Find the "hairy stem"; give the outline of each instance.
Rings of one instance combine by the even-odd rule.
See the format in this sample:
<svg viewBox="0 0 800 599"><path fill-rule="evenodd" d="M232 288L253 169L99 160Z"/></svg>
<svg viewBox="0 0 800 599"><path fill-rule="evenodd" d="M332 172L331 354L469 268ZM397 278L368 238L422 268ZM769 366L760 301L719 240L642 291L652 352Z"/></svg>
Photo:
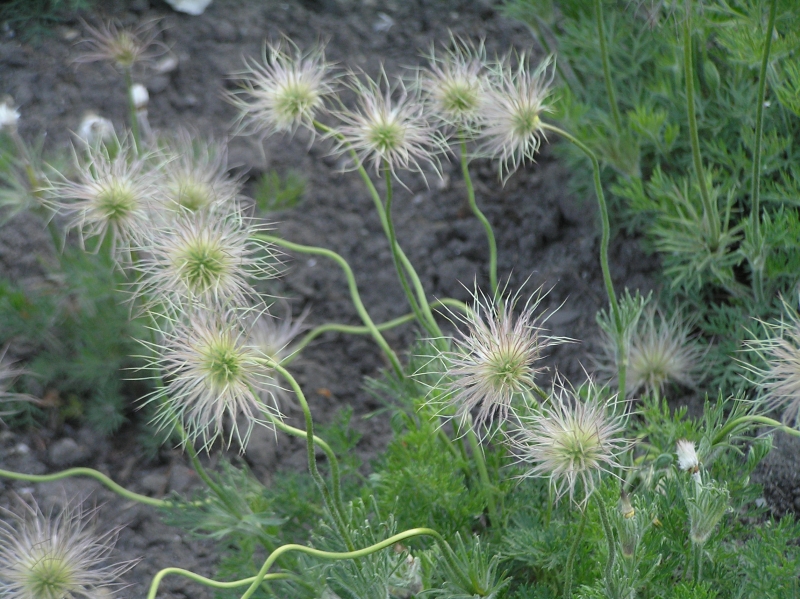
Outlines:
<svg viewBox="0 0 800 599"><path fill-rule="evenodd" d="M606 581L610 581L615 560L615 553L616 545L612 527L611 527L608 515L602 498L600 494L596 494L597 504L601 522L607 542L608 548L608 558L605 570Z"/></svg>
<svg viewBox="0 0 800 599"><path fill-rule="evenodd" d="M564 575L565 579L564 588L564 599L571 599L571 593L573 578L574 563L584 531L587 519L587 511L583 509L579 526L569 552Z"/></svg>
<svg viewBox="0 0 800 599"><path fill-rule="evenodd" d="M490 286L494 301L498 301L499 297L498 291L497 268L497 245L494 233L491 225L486 217L478 207L476 201L474 189L468 166L467 149L466 139L461 135L460 140L461 168L467 191L467 198L471 209L473 213L483 226L485 230L489 247L490 259L489 269L490 279Z"/></svg>
<svg viewBox="0 0 800 599"><path fill-rule="evenodd" d="M687 109L694 168L698 182L705 217L711 230L711 241L709 249L715 252L718 247L720 239L720 224L717 216L717 211L713 209L710 194L708 189L701 157L695 100L694 73L692 42L692 0L686 0L686 13L683 30L684 72L687 103Z"/></svg>
<svg viewBox="0 0 800 599"><path fill-rule="evenodd" d="M762 150L763 118L763 111L765 99L767 69L770 53L777 8L777 0L771 0L767 27L759 75L759 80L756 104L755 143L753 154L753 161L751 199L751 216L755 247L759 249L759 254L756 258L755 263L751 262L752 282L754 296L757 302L764 302L764 288L763 281L764 257L760 255L762 251L762 242L760 226L761 217L760 212L760 185Z"/></svg>
<svg viewBox="0 0 800 599"><path fill-rule="evenodd" d="M353 272L347 261L338 254L328 249L311 246L306 246L290 242L274 236L263 234L255 234L254 237L300 253L321 255L334 260L342 269L347 279L352 301L362 321L369 331L373 338L382 350L390 362L398 377L404 378L403 369L397 356L388 344L370 317L361 299Z"/></svg>
<svg viewBox="0 0 800 599"><path fill-rule="evenodd" d="M800 430L795 429L785 425L780 422L765 416L750 415L740 417L733 420L724 426L713 438L712 445L716 445L721 442L738 427L744 424L751 423L761 424L769 426L788 434L795 436L800 437Z"/></svg>
<svg viewBox="0 0 800 599"><path fill-rule="evenodd" d="M610 226L608 210L603 190L598 159L591 149L571 134L555 126L542 122L542 128L553 132L563 137L578 147L592 162L594 184L600 213L602 230L600 254L601 268L612 317L616 330L616 344L618 379L618 387L621 393L625 393L626 385L627 354L624 350L624 330L619 307L610 272L608 256L608 251L610 239Z"/></svg>
<svg viewBox="0 0 800 599"><path fill-rule="evenodd" d="M602 9L602 0L594 0L595 16L596 20L597 34L599 41L606 90L617 135L622 134L622 122L618 105L611 75L610 63L604 28L604 23Z"/></svg>

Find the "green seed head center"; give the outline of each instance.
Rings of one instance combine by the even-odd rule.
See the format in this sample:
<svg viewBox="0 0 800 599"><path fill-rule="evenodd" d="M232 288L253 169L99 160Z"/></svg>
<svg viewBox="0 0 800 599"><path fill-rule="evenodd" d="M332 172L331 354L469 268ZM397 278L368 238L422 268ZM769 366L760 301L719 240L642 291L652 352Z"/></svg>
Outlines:
<svg viewBox="0 0 800 599"><path fill-rule="evenodd" d="M203 365L207 380L212 389L222 390L236 383L240 377L243 369L241 352L235 345L228 340L220 340L209 345L204 352L204 361Z"/></svg>
<svg viewBox="0 0 800 599"><path fill-rule="evenodd" d="M540 129L541 124L539 107L529 106L527 107L521 107L514 112L512 123L513 128L516 134L520 136L526 136Z"/></svg>
<svg viewBox="0 0 800 599"><path fill-rule="evenodd" d="M175 260L184 281L189 288L199 293L205 292L213 288L224 276L228 270L228 256L221 248L204 242L196 242L183 249Z"/></svg>
<svg viewBox="0 0 800 599"><path fill-rule="evenodd" d="M403 128L395 122L383 120L374 124L371 128L369 134L369 140L378 151L385 152L396 150L403 143Z"/></svg>
<svg viewBox="0 0 800 599"><path fill-rule="evenodd" d="M50 556L44 556L39 559L30 567L28 578L28 583L32 596L43 599L63 599L71 596L69 592L71 584L72 572L65 560Z"/></svg>
<svg viewBox="0 0 800 599"><path fill-rule="evenodd" d="M129 216L135 211L137 203L137 197L133 190L126 184L116 184L100 190L96 197L96 203L97 209L104 219L111 221L119 221L123 220Z"/></svg>

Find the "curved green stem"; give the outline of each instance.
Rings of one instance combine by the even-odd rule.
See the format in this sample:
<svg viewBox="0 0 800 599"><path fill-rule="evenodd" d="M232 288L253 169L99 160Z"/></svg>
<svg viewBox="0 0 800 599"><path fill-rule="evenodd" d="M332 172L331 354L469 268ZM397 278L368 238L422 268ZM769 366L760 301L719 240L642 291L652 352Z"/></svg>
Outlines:
<svg viewBox="0 0 800 599"><path fill-rule="evenodd" d="M328 552L296 544L288 544L280 547L270 554L246 592L242 595L241 599L249 599L258 588L267 575L270 568L282 554L293 551L304 553L322 559L333 560L354 559L366 556L377 551L384 549L407 539L422 535L434 537L442 546L445 559L452 560L449 546L437 531L427 528L415 528L394 535L378 543L362 549L345 552ZM453 563L456 572L460 571L457 564Z"/></svg>
<svg viewBox="0 0 800 599"><path fill-rule="evenodd" d="M747 423L755 423L767 425L788 434L795 436L800 437L800 430L795 429L771 418L763 416L751 415L739 417L733 420L724 426L714 437L712 441L712 446L716 445L725 439L735 429L740 426Z"/></svg>
<svg viewBox="0 0 800 599"><path fill-rule="evenodd" d="M477 206L474 189L468 166L466 139L462 134L460 141L461 167L467 191L467 196L470 207L473 213L483 226L485 230L489 247L490 259L489 269L490 279L490 286L494 300L498 301L497 258L497 246L493 228L484 214Z"/></svg>
<svg viewBox="0 0 800 599"><path fill-rule="evenodd" d="M755 299L761 303L764 299L763 274L763 257L760 256L762 243L760 225L760 187L763 123L763 111L765 98L767 69L770 53L777 7L777 0L771 0L767 27L759 75L759 80L756 105L755 144L753 155L752 185L751 194L751 216L755 247L759 248L759 254L756 258L758 264L751 264L752 274L752 282Z"/></svg>
<svg viewBox="0 0 800 599"><path fill-rule="evenodd" d="M50 482L59 480L73 476L86 476L95 479L112 491L125 498L158 508L166 508L175 505L170 501L153 498L130 491L115 482L107 476L100 472L90 468L79 467L69 469L55 473L43 475L26 474L0 469L0 476L14 480L21 480L33 482Z"/></svg>
<svg viewBox="0 0 800 599"><path fill-rule="evenodd" d="M596 494L597 504L601 522L606 537L608 548L608 558L605 570L606 581L610 581L612 576L615 557L616 544L613 532L603 500L600 494Z"/></svg>
<svg viewBox="0 0 800 599"><path fill-rule="evenodd" d="M491 524L499 530L501 525L501 517L496 500L494 487L491 482L489 476L482 447L478 441L470 421L467 425L466 436L474 457L489 509Z"/></svg>
<svg viewBox="0 0 800 599"><path fill-rule="evenodd" d="M171 567L163 569L156 574L151 583L147 599L155 599L161 582L167 575L179 575L189 579L195 582L212 588L225 589L231 589L251 584L256 578L256 576L229 582L221 582L210 579L190 571L179 568ZM276 580L292 578L292 574L282 573L267 574L262 580Z"/></svg>
<svg viewBox="0 0 800 599"><path fill-rule="evenodd" d="M565 569L564 599L571 599L571 592L573 580L573 573L575 560L583 534L587 520L587 510L583 509L579 526L569 553Z"/></svg>
<svg viewBox="0 0 800 599"><path fill-rule="evenodd" d="M610 63L605 34L602 7L602 0L594 0L595 15L596 21L597 33L599 41L606 90L612 114L617 135L620 135L622 131L622 122L611 75Z"/></svg>
<svg viewBox="0 0 800 599"><path fill-rule="evenodd" d="M616 342L617 350L618 386L622 394L626 388L627 356L623 346L623 337L625 333L609 267L608 252L610 237L610 225L608 211L603 190L598 159L591 149L571 134L558 127L545 123L541 123L542 128L551 131L573 143L589 158L592 164L594 184L600 213L602 230L600 254L601 269L617 336Z"/></svg>
<svg viewBox="0 0 800 599"><path fill-rule="evenodd" d="M307 333L298 343L294 345L292 353L281 361L282 366L286 366L293 361L308 344L321 335L328 332L335 332L360 335L371 334L370 328L365 326L346 325L337 323L327 323L318 326ZM465 313L469 313L469 307L462 301L450 298L445 298L431 302L431 309L443 306L454 308ZM375 326L381 332L406 324L415 320L415 315L410 313Z"/></svg>
<svg viewBox="0 0 800 599"><path fill-rule="evenodd" d="M307 446L308 468L323 497L324 501L330 512L348 549L354 548L344 517L344 507L342 502L340 490L335 490L333 497L317 467L315 452L315 446L316 438L314 434L313 419L304 393L294 377L282 366L276 362L270 360L267 364L287 381L295 394L303 412L306 426L305 435ZM337 466L337 479L338 477L338 462L334 462Z"/></svg>
<svg viewBox="0 0 800 599"><path fill-rule="evenodd" d="M324 248L296 244L274 236L263 234L255 234L254 237L297 252L324 256L336 262L344 272L347 279L352 301L363 323L369 330L373 338L383 351L399 378L404 378L403 370L399 360L395 353L388 344L370 317L361 299L352 269L344 258L332 251Z"/></svg>
<svg viewBox="0 0 800 599"><path fill-rule="evenodd" d="M683 41L685 86L686 90L688 119L694 168L696 173L705 215L712 233L711 250L716 251L720 238L720 223L716 216L717 211L712 208L712 203L705 176L702 162L696 113L694 81L693 54L691 39L692 33L692 0L686 0L686 17L684 21Z"/></svg>
<svg viewBox="0 0 800 599"><path fill-rule="evenodd" d="M223 490L209 475L201 464L197 453L187 436L184 429L176 417L176 426L184 442L183 445L189 455L192 465L200 478L228 509L230 514L235 516L236 518L241 519L242 515L236 506L230 500Z"/></svg>

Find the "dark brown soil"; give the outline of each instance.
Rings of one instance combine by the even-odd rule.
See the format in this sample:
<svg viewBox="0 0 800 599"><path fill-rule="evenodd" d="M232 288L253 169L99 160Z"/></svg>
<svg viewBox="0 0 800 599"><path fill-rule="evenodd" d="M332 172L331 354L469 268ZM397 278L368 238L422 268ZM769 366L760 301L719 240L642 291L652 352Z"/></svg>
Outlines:
<svg viewBox="0 0 800 599"><path fill-rule="evenodd" d="M376 75L382 63L390 74L421 62L420 53L452 33L472 39L485 38L489 53L536 49L525 27L501 17L493 0L308 0L264 1L217 0L199 17L178 14L158 0L107 1L103 14L85 15L92 22L111 15L130 25L155 17L162 17L163 38L180 61L176 71L143 79L151 93L149 113L153 128L190 127L202 134L224 139L236 114L222 98L227 75L242 68L242 56L259 56L264 41L285 34L302 46L328 39L328 58ZM554 334L578 339L581 343L557 348L550 362L569 378L578 379L596 338L595 313L605 305L598 256L599 238L594 198L573 198L567 193L569 174L552 159L546 147L537 163L515 175L501 187L494 164L474 164L478 201L495 227L499 243L499 271L513 289L552 288L543 305L548 309L564 304L550 321ZM365 304L377 323L407 312L377 216L357 174L344 172L320 144L309 148L306 139L270 138L262 146L257 138L236 138L230 140L230 162L253 177L269 169L296 169L308 176L308 189L299 208L275 215L277 233L294 242L330 247L347 259L355 272ZM0 92L12 95L20 107L22 136L31 139L44 132L49 148L65 148L85 111L94 110L123 127L126 111L123 82L111 67L100 63L75 65L74 36L83 30L77 21L37 43L22 43L8 32L0 43ZM482 228L469 212L457 163L445 164L444 183L427 185L412 176L394 200L398 237L432 296L467 299L474 282L486 286L488 252ZM127 429L110 439L68 428L31 434L0 432L0 467L34 473L58 470L70 464L97 467L133 490L154 495L188 489L197 479L178 451L167 449L149 462L136 447L135 433ZM34 497L43 505L74 495L108 503L101 511L101 528L125 523L117 551L119 559L143 559L125 578L130 585L119 597L144 597L150 577L161 567L176 566L211 575L216 560L211 548L163 525L154 510L121 500L92 482L76 478L40 486L0 480L0 505L10 505L15 494ZM370 339L329 335L308 348L291 367L309 397L316 420L324 423L345 404L355 409L354 425L365 435L357 450L367 461L384 446L390 429L384 417L362 418L382 406L361 388L364 376L376 376L385 365ZM296 315L308 305L312 325L332 321L359 325L342 272L321 259L293 256L277 291L291 300ZM35 254L47 251L47 237L34 219L22 217L0 231L0 264L4 273L18 279L39 275ZM302 446L294 440L264 434L254 437L246 455L255 473L265 481L275 469L304 469ZM611 264L617 288L650 290L657 262L643 254L635 240L617 238L611 246ZM208 591L177 578L168 578L159 597L210 597ZM407 349L417 333L408 327L387 333L388 342L399 351ZM589 171L570 175L590 178Z"/></svg>

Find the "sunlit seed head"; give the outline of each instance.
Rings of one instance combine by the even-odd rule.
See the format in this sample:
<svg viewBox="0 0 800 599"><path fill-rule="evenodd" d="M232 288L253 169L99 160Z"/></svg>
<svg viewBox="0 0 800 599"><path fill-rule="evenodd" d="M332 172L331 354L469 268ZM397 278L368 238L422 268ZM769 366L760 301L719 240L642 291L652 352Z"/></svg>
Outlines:
<svg viewBox="0 0 800 599"><path fill-rule="evenodd" d="M485 49L482 42L476 46L452 35L449 44L439 56L431 49L428 68L419 72L419 84L422 88L428 101L432 104L432 111L435 117L447 124L459 127L463 134L471 131L479 115L484 85L483 80L486 63Z"/></svg>
<svg viewBox="0 0 800 599"><path fill-rule="evenodd" d="M228 447L235 439L243 451L255 424L271 427L267 413L277 418L281 417L272 392L276 387L266 356L248 343L248 331L241 325L246 316L230 311L218 315L196 310L170 330L163 332L164 343L152 347L158 355L149 366L158 368L163 372L166 386L147 398L146 402L156 403L157 411L155 421L162 429L174 426L173 418L177 416L184 427L191 442L200 441L207 450L217 438L222 438ZM241 430L237 424L239 415L244 415L247 429Z"/></svg>
<svg viewBox="0 0 800 599"><path fill-rule="evenodd" d="M439 172L438 155L444 150L444 141L430 122L428 112L417 91L408 91L401 80L397 80L394 86L390 86L387 76L382 71L379 79L375 81L365 75L360 76L351 75L349 84L358 96L358 106L356 110L342 109L334 113L342 124L335 128L330 136L337 144L335 152L342 154L353 150L358 158L357 166L370 161L377 174L383 167L393 173L399 170L413 170L422 173L424 164Z"/></svg>
<svg viewBox="0 0 800 599"><path fill-rule="evenodd" d="M604 472L616 477L616 470L621 468L621 457L632 445L623 437L628 416L617 402L616 396L603 400L603 391L590 382L582 394L557 380L549 400L529 414L520 417L521 427L511 439L521 463L532 466L523 476L548 477L558 499L568 493L571 500L581 507L585 505ZM582 491L582 497L575 497L578 491Z"/></svg>
<svg viewBox="0 0 800 599"><path fill-rule="evenodd" d="M110 596L118 582L119 576L135 564L130 562L108 565L107 561L116 540L117 530L101 535L96 535L90 522L83 514L80 507L68 507L59 515L43 515L36 504L24 506L25 514L6 513L10 518L0 520L0 595L5 599L69 599L83 597L90 599L102 596Z"/></svg>
<svg viewBox="0 0 800 599"><path fill-rule="evenodd" d="M156 185L158 164L151 163L149 155L138 154L134 149L132 139L127 136L120 139L114 138L110 144L99 143L85 144L74 152L78 181L69 180L59 173L49 180L44 192L48 203L61 213L69 217L67 229L79 229L82 241L88 238L98 238L97 248L107 236L111 236L111 248L114 253L123 255L129 250L130 244L143 234L151 217L158 190Z"/></svg>
<svg viewBox="0 0 800 599"><path fill-rule="evenodd" d="M746 362L742 365L752 374L752 381L760 391L760 400L768 410L777 410L782 412L782 422L797 427L800 423L800 318L796 308L784 300L783 305L783 315L777 322L763 322L759 321L763 332L757 336L760 338L745 340L745 349L752 353L756 359L756 365Z"/></svg>
<svg viewBox="0 0 800 599"><path fill-rule="evenodd" d="M271 246L252 237L260 230L258 224L238 213L226 215L186 212L176 215L171 222L152 231L141 248L142 255L136 267L143 273L138 283L138 293L151 301L162 301L179 311L185 307L199 304L208 306L245 305L248 297L255 295L250 281L276 277L279 272L279 263Z"/></svg>
<svg viewBox="0 0 800 599"><path fill-rule="evenodd" d="M135 64L148 63L165 51L167 47L155 40L159 32L156 26L157 21L149 21L133 29L120 28L117 23L110 21L93 27L84 22L88 36L79 42L83 45L83 51L76 57L75 62L84 63L100 61L110 62L122 70L130 70Z"/></svg>
<svg viewBox="0 0 800 599"><path fill-rule="evenodd" d="M541 143L541 139L545 137L541 114L553 111L547 101L551 92L549 88L553 77L552 61L549 57L543 61L531 72L527 56L523 54L516 58L517 66L512 66L513 56L509 55L494 68L487 79L487 85L480 113L481 129L479 135L481 145L479 149L480 154L498 160L501 178L505 179L527 161L533 161Z"/></svg>
<svg viewBox="0 0 800 599"><path fill-rule="evenodd" d="M502 308L490 299L476 293L468 314L456 317L467 329L452 340L453 350L441 353L438 358L444 365L445 372L436 389L444 391L443 400L436 400L443 415L453 415L464 427L475 412L475 430L488 430L507 419L513 400L531 392L538 375L544 370L541 361L549 348L569 340L547 335L544 326L545 319L535 314L542 298L541 289L528 299L519 315L515 314L518 296L507 297Z"/></svg>
<svg viewBox="0 0 800 599"><path fill-rule="evenodd" d="M332 67L325 59L324 48L318 47L304 52L288 39L278 43L265 46L261 63L245 59L245 69L234 76L239 82L241 88L229 94L228 99L239 111L240 131L247 133L261 133L268 135L277 132L293 132L302 125L314 132L314 119L324 107L325 99L335 93L335 80L332 74Z"/></svg>

